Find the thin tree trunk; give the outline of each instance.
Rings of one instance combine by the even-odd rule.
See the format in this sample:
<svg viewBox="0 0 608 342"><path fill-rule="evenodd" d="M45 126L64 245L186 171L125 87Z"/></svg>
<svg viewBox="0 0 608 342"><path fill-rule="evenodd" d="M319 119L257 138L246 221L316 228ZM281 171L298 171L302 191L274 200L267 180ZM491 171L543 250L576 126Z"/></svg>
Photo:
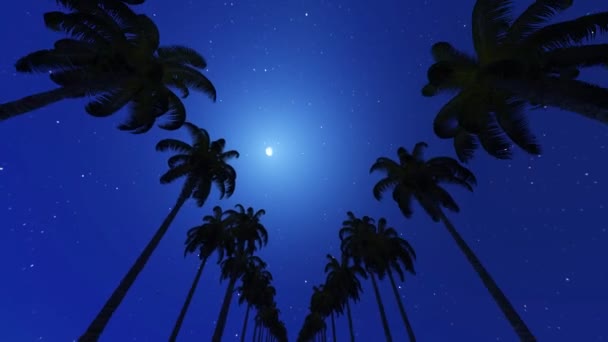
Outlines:
<svg viewBox="0 0 608 342"><path fill-rule="evenodd" d="M201 261L200 265L198 269L193 282L188 293L177 320L175 324L171 335L169 339L170 342L175 342L180 330L184 320L186 314L196 289L199 281L202 274L203 269L206 263L207 258L205 256Z"/></svg>
<svg viewBox="0 0 608 342"><path fill-rule="evenodd" d="M388 322L386 315L384 306L382 302L380 294L375 275L373 272L369 272L372 282L375 294L379 308L379 311L381 316L382 324L384 329L386 340L388 342L392 342L392 339Z"/></svg>
<svg viewBox="0 0 608 342"><path fill-rule="evenodd" d="M191 192L191 188L186 183L175 205L145 248L128 271L110 297L106 302L95 318L90 324L85 332L78 340L80 342L96 342L99 338L114 313L126 296L129 290L136 280L167 231L180 209L188 198L188 194Z"/></svg>
<svg viewBox="0 0 608 342"><path fill-rule="evenodd" d="M253 334L252 342L259 342L256 339L258 332L259 327L259 323L258 322L254 320L255 322Z"/></svg>
<svg viewBox="0 0 608 342"><path fill-rule="evenodd" d="M55 89L24 97L24 98L6 103L0 104L0 121L15 117L22 114L35 110L65 99L84 97L85 94L83 90L79 88L73 88L61 87Z"/></svg>
<svg viewBox="0 0 608 342"><path fill-rule="evenodd" d="M247 307L245 316L242 329L241 336L241 342L244 342L245 340L246 330L250 312L251 304L247 304Z"/></svg>
<svg viewBox="0 0 608 342"><path fill-rule="evenodd" d="M354 342L355 340L354 330L353 325L351 313L351 310L348 298L346 301L347 315L348 322L351 340L351 342Z"/></svg>
<svg viewBox="0 0 608 342"><path fill-rule="evenodd" d="M395 296L397 301L401 316L407 331L410 342L415 342L416 340L413 330L408 318L402 301L393 277L392 272L390 268L388 268L388 274L391 285Z"/></svg>
<svg viewBox="0 0 608 342"><path fill-rule="evenodd" d="M536 340L532 333L508 299L498 286L494 280L471 249L460 235L446 216L441 212L441 219L450 234L473 267L481 279L483 283L500 309L511 325L513 329L521 341L526 342L535 342Z"/></svg>
<svg viewBox="0 0 608 342"><path fill-rule="evenodd" d="M212 339L212 342L221 342L230 306L236 283L238 277L232 276L230 279L221 309L219 316Z"/></svg>
<svg viewBox="0 0 608 342"><path fill-rule="evenodd" d="M336 342L337 341L336 334L335 320L334 316L334 312L332 310L331 315L332 332L332 336L333 340L332 342Z"/></svg>

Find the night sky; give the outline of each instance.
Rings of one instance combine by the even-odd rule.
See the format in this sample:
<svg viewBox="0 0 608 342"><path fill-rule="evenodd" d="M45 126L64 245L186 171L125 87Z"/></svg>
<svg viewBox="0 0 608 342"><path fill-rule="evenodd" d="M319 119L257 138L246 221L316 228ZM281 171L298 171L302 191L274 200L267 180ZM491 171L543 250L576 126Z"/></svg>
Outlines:
<svg viewBox="0 0 608 342"><path fill-rule="evenodd" d="M101 341L167 341L198 265L196 256L183 257L185 233L217 204L228 210L238 203L267 211L262 220L271 238L260 254L273 275L279 309L293 341L303 323L313 286L324 281L325 254L339 252L338 230L349 209L359 216L385 217L417 251L416 276L408 276L400 291L419 341L516 341L515 334L442 224L435 223L415 204L413 219L405 220L389 195L380 203L373 198L371 188L381 175L369 175L369 167L380 155L395 158L399 145L411 149L417 141L428 141L427 156L455 156L451 142L434 137L431 121L450 95L422 98L432 43L446 40L463 50L472 51L470 20L474 0L230 1L149 0L135 10L150 15L160 28L162 45L183 44L199 50L209 62L206 74L218 89L217 103L195 92L185 101L189 121L208 130L212 139L226 138L226 148L239 150L241 157L231 163L238 173L236 190L232 198L220 200L215 189L202 209L191 200L182 208L167 235L103 334ZM143 136L116 130L125 113L102 119L85 114L82 101L72 99L0 123L0 257L3 275L0 284L0 342L73 341L83 332L177 200L182 181L160 186L159 176L166 171L169 154L155 152L154 145L162 138L190 139L184 130L169 132L155 127ZM528 111L531 125L544 149L542 157L528 155L518 149L511 161L493 159L480 149L469 165L479 181L474 193L447 186L461 206L460 214L448 214L540 341L608 341L608 267L608 210L608 127L573 113L549 109ZM1 103L54 87L45 75L16 75L14 61L29 52L50 47L61 35L45 29L41 14L58 8L53 0L23 0L7 2L0 16L0 37L4 47L0 60ZM219 269L213 261L205 271L180 335L180 341L209 341L227 284L219 281ZM377 341L384 337L371 284L365 281L362 301L352 308L358 341ZM407 340L388 281L381 288L395 341ZM234 297L223 340L237 341L245 310ZM571 18L599 10L597 1L580 1L558 18ZM587 70L581 78L607 86L605 71ZM349 339L346 317L337 320L338 340ZM530 1L515 1L518 11ZM270 158L264 152L269 145L275 152Z"/></svg>

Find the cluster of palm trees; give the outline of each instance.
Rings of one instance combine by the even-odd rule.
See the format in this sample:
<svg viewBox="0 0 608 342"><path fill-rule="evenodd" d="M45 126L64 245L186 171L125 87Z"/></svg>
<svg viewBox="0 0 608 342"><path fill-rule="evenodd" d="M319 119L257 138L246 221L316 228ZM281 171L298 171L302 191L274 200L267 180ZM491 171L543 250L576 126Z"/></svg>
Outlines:
<svg viewBox="0 0 608 342"><path fill-rule="evenodd" d="M456 95L437 113L433 126L435 134L442 139L452 139L458 160L448 157L423 158L426 142L417 142L411 153L400 146L395 160L380 156L369 170L385 175L373 188L373 195L379 201L388 190L404 217L411 218L414 199L435 222L442 222L481 280L520 340L528 342L537 340L483 265L446 216L444 210L458 212L460 208L443 185L454 184L471 191L476 183L473 173L461 164L470 160L479 146L498 159L510 159L514 144L531 154L540 154L541 148L527 125L524 109L528 106L561 108L608 124L608 89L576 79L582 67L608 66L608 44L590 44L586 41L601 32L608 32L608 12L602 12L567 21L546 25L547 21L571 6L573 0L537 0L515 19L511 19L511 0L476 0L472 16L474 57L459 51L447 42L435 43L431 49L435 62L428 70L428 83L422 90L423 96L434 96L444 91L456 91ZM149 16L135 13L130 6L141 4L145 0L56 0L65 10L45 13L44 22L49 29L65 33L70 37L57 40L52 48L31 53L17 60L16 71L25 73L46 72L57 88L0 105L0 120L6 120L62 100L84 98L89 100L84 110L95 117L106 117L128 107L128 118L117 128L134 133L146 133L162 117L159 127L166 130L185 129L193 139L192 145L176 139L163 139L156 146L157 151L174 151L160 180L163 185L183 178L183 185L175 205L85 332L78 341L97 341L164 236L183 204L191 198L202 208L215 184L222 198L231 196L235 191L236 173L228 161L239 156L235 150L225 150L225 139L211 140L207 131L188 122L184 102L193 89L216 100L216 89L202 72L207 67L204 57L193 49L180 45L160 46L160 32ZM197 253L201 262L169 339L176 340L207 261L212 254L217 253L222 279L228 282L212 341L221 340L233 294L239 292L239 303L247 305L240 341L245 339L251 309L255 309L253 341L287 341L287 331L279 316L271 274L256 252L268 243L268 234L260 220L265 211L237 205L235 210L224 211L218 206L187 234L185 254ZM362 294L361 280L370 278L378 306L386 340L393 341L377 281L388 278L396 298L409 341L416 339L395 281L395 274L404 282L406 272L414 274L415 251L383 217L375 221L367 215L359 218L349 211L339 233L342 254L336 257L328 255L325 283L314 287L307 316L298 337L300 341L327 340L327 318L331 321L332 337L336 340L335 317L346 312L351 340L355 339L351 309Z"/></svg>
<svg viewBox="0 0 608 342"><path fill-rule="evenodd" d="M333 341L336 341L335 315L342 315L346 309L351 341L355 341L350 303L358 301L362 290L361 279L371 279L386 339L392 342L392 337L378 285L378 279L383 279L388 275L408 337L415 342L415 336L402 302L394 277L393 272L399 275L402 282L406 271L415 275L414 265L415 255L414 250L408 242L400 236L394 228L387 226L387 222L384 218L380 218L376 225L373 219L367 216L358 219L352 212L347 212L348 218L339 232L341 243L341 253L340 260L328 254L328 262L325 267L326 279L325 283L313 289L308 313L298 337L298 341L308 341L318 338L325 342L327 332L325 320L330 317Z"/></svg>

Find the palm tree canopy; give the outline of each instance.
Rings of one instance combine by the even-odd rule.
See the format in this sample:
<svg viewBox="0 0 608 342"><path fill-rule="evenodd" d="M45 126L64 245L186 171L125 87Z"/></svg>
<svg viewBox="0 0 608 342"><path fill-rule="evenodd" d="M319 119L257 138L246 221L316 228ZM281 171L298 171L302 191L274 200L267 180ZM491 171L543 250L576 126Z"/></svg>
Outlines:
<svg viewBox="0 0 608 342"><path fill-rule="evenodd" d="M186 183L192 190L190 194L197 202L198 206L202 206L209 195L212 182L216 185L220 192L220 198L229 197L234 193L236 182L236 172L232 166L227 163L230 159L239 157L239 153L233 150L225 151L225 140L221 139L211 142L207 131L190 123L184 124L193 141L192 145L176 139L163 139L156 144L156 151L171 151L177 153L168 159L169 170L162 175L160 179L162 184L170 183L181 177L186 177Z"/></svg>
<svg viewBox="0 0 608 342"><path fill-rule="evenodd" d="M213 215L207 215L203 217L203 224L190 228L187 233L186 246L184 254L193 253L198 250L200 259L206 259L216 250L218 254L218 264L223 260L226 251L230 251L234 249L232 236L229 232L229 219L227 213L222 211L221 207L215 206L213 209Z"/></svg>
<svg viewBox="0 0 608 342"><path fill-rule="evenodd" d="M534 156L541 153L540 146L528 126L524 111L527 103L537 105L550 104L608 123L608 105L603 99L608 96L608 90L575 79L582 67L607 65L608 44L588 45L582 43L600 33L608 32L608 12L596 13L572 20L546 25L549 20L572 5L573 0L549 0L535 1L519 16L512 20L512 0L477 0L472 15L472 31L475 57L459 51L447 42L437 42L431 49L435 62L427 71L429 83L422 90L424 96L433 96L445 91L457 93L437 114L434 123L435 134L442 139L452 139L459 159L464 162L471 159L475 150L481 145L490 155L500 159L511 159L513 143ZM543 82L533 82L541 78Z"/></svg>
<svg viewBox="0 0 608 342"><path fill-rule="evenodd" d="M462 165L455 159L447 157L437 157L426 160L423 157L423 150L429 145L421 141L414 148L412 155L403 147L398 148L398 161L385 157L378 158L371 168L369 173L382 172L385 176L376 183L373 189L373 196L380 201L384 192L391 190L393 199L398 205L404 216L408 218L412 216L412 199L416 199L434 221L439 221L440 213L442 207L455 212L459 212L459 207L450 194L443 188L441 184L454 184L471 191L476 184L476 179L473 173Z"/></svg>
<svg viewBox="0 0 608 342"><path fill-rule="evenodd" d="M265 227L260 221L261 217L265 214L265 210L261 209L256 211L251 207L245 209L243 205L239 204L235 206L238 210L228 210L227 212L231 217L233 228L233 233L237 241L244 246L238 248L244 248L249 254L256 250L266 245L268 241L268 233Z"/></svg>
<svg viewBox="0 0 608 342"><path fill-rule="evenodd" d="M104 0L99 2L60 0L58 1L73 11L68 13L58 12L49 12L44 15L45 25L52 30L68 33L69 38L58 40L52 49L42 50L31 53L17 61L16 68L18 72L48 72L52 81L63 88L80 90L80 96L90 96L93 100L86 105L85 110L93 116L103 117L111 115L128 105L129 117L117 128L135 133L143 133L152 128L157 118L163 116L166 120L158 126L163 129L174 130L179 128L186 122L186 111L181 99L172 90L177 90L185 99L193 88L216 100L216 91L213 84L199 71L206 68L206 60L196 51L183 45L159 46L160 34L154 22L146 15L136 14L123 2L115 0ZM20 107L35 109L41 106L34 103L26 103L19 106L0 106L1 117L11 117L10 111L18 111ZM129 1L131 5L142 1Z"/></svg>

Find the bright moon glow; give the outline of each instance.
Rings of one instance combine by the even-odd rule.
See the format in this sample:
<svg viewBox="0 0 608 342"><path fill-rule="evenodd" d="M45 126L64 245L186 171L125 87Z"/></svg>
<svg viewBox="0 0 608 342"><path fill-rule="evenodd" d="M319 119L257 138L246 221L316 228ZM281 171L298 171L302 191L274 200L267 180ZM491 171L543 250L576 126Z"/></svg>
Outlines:
<svg viewBox="0 0 608 342"><path fill-rule="evenodd" d="M273 155L273 151L272 147L267 147L265 150L265 154L270 157L271 156Z"/></svg>

